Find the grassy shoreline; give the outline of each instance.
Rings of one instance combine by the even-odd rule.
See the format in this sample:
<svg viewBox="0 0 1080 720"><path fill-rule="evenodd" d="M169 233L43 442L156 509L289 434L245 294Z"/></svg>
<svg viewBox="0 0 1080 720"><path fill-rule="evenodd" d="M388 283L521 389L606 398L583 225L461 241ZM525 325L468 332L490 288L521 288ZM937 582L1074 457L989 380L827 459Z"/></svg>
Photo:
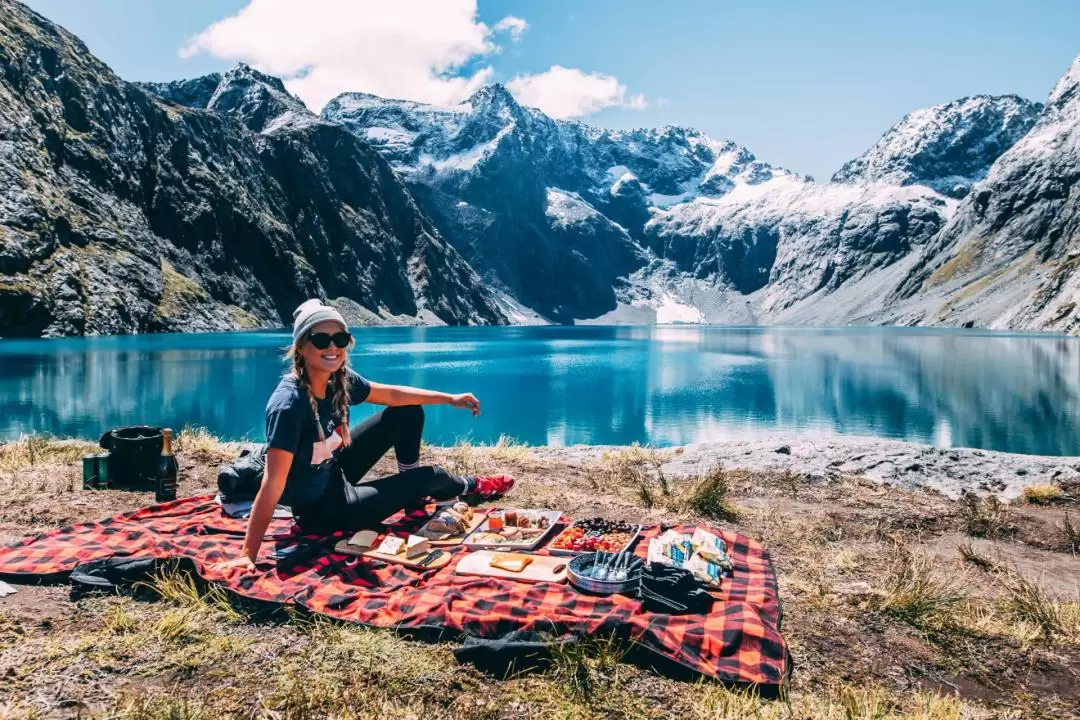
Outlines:
<svg viewBox="0 0 1080 720"><path fill-rule="evenodd" d="M797 664L786 700L761 703L711 682L679 683L618 661L623 650L597 639L579 652L564 652L551 672L499 682L454 663L448 646L413 642L393 634L280 611L271 613L199 588L182 575L165 575L137 594L70 601L65 587L20 585L17 594L0 600L0 671L9 691L0 716L152 718L259 717L354 717L378 712L387 717L509 718L533 714L555 717L968 718L1072 717L1080 706L1080 591L1076 589L1080 487L1054 483L1007 504L991 498L949 499L931 492L893 489L863 477L843 475L826 479L789 471L770 471L710 465L687 477L663 471L683 451L633 447L608 450L590 457L556 456L506 440L492 446L424 447L424 459L460 472L511 470L520 480L510 497L516 504L556 506L572 515L603 514L648 522L703 521L750 535L771 549L785 610L784 630ZM8 543L32 532L139 507L152 501L151 493L82 490L78 458L96 445L35 438L0 445L0 540ZM217 465L236 455L240 443L222 443L204 432L188 429L177 435L182 495L214 492ZM391 472L388 458L374 472Z"/></svg>

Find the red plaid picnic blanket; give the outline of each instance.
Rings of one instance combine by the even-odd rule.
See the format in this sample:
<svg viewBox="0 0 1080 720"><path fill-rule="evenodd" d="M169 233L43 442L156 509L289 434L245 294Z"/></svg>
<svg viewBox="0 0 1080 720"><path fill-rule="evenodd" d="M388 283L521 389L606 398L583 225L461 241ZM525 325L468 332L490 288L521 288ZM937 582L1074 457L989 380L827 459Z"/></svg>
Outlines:
<svg viewBox="0 0 1080 720"><path fill-rule="evenodd" d="M247 521L227 517L212 496L199 496L151 506L96 522L88 522L45 532L0 550L0 577L63 576L81 563L118 556L189 558L205 580L220 583L241 596L276 603L291 603L328 616L378 627L435 628L480 638L500 638L513 631L526 630L585 635L626 631L639 645L696 672L727 682L777 688L785 681L790 657L780 630L781 611L776 581L767 550L744 535L712 530L725 540L734 569L708 615L667 615L642 611L639 601L625 596L595 597L579 593L567 584L530 584L501 579L455 575L454 569L465 549L455 547L449 566L424 572L332 552L329 548L305 560L279 564L270 558L274 550L312 540L295 534L291 520L273 520L261 552L269 564L252 573L235 569L224 575L209 565L239 554ZM395 532L417 527L423 520L423 510L391 527ZM646 539L660 533L655 527L644 530ZM647 541L640 543L637 552L644 557ZM676 528L691 533L691 526Z"/></svg>

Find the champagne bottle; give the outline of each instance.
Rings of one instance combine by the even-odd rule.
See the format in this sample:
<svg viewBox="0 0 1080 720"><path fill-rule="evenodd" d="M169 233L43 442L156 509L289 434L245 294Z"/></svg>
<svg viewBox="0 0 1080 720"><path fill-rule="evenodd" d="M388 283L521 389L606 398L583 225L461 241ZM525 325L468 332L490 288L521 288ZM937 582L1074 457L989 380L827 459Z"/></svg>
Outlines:
<svg viewBox="0 0 1080 720"><path fill-rule="evenodd" d="M163 433L163 444L159 464L155 498L158 503L167 502L176 499L178 479L178 465L172 450L172 429L165 429Z"/></svg>

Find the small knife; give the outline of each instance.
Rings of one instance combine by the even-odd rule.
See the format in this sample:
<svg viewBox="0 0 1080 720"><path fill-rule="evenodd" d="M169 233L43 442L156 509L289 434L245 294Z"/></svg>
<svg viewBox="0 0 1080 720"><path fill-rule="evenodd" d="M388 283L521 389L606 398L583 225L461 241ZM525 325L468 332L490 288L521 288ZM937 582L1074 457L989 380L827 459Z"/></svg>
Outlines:
<svg viewBox="0 0 1080 720"><path fill-rule="evenodd" d="M437 559L442 556L443 550L435 549L421 560L417 564L421 567L425 567L431 564Z"/></svg>

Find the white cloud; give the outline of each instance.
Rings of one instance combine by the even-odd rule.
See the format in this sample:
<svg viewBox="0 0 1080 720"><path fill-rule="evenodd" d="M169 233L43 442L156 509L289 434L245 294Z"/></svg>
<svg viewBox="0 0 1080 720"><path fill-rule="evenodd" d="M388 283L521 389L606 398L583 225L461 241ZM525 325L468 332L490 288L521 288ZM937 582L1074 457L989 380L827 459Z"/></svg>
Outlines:
<svg viewBox="0 0 1080 720"><path fill-rule="evenodd" d="M510 33L512 40L516 41L520 40L521 36L527 28L527 24L525 20L512 16L507 16L498 22L493 28L494 32L507 31Z"/></svg>
<svg viewBox="0 0 1080 720"><path fill-rule="evenodd" d="M597 73L586 73L578 69L553 65L548 71L539 74L519 75L506 85L520 103L540 109L554 118L566 118L582 116L610 107L625 107L633 109L644 109L647 105L643 94L628 96L627 87L614 76Z"/></svg>
<svg viewBox="0 0 1080 720"><path fill-rule="evenodd" d="M236 14L215 23L191 39L179 53L185 58L203 52L222 58L246 62L261 70L282 77L288 88L316 112L339 92L359 91L438 104L458 103L493 78L491 66L462 68L500 50L492 39L495 32L508 32L513 40L520 38L528 23L510 15L491 27L477 20L476 0L310 0L252 0Z"/></svg>
<svg viewBox="0 0 1080 720"><path fill-rule="evenodd" d="M185 58L201 53L249 64L262 71L281 77L288 88L316 112L341 92L356 91L435 104L459 103L494 78L494 69L483 60L499 52L495 37L505 32L513 42L521 39L529 24L524 19L508 15L490 27L477 19L477 0L270 0L251 0L238 13L213 24L189 40L179 53ZM609 107L645 108L643 95L629 95L626 87L616 77L553 65L546 73L516 76L507 86L520 101L560 118L585 115Z"/></svg>

